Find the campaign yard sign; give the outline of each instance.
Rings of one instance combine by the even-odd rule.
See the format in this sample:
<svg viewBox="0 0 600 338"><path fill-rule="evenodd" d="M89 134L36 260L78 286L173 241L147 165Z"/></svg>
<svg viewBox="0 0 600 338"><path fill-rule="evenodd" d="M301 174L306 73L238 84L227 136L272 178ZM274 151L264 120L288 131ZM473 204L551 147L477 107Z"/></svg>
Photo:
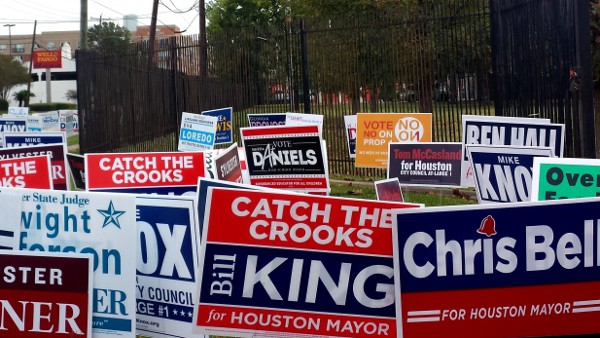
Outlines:
<svg viewBox="0 0 600 338"><path fill-rule="evenodd" d="M398 316L398 337L518 337L576 335L600 332L599 310L600 294L599 244L600 226L600 198L553 201L426 208L418 213L399 210L394 218L394 266Z"/></svg>
<svg viewBox="0 0 600 338"><path fill-rule="evenodd" d="M4 250L18 250L19 246L20 222L22 204L20 195L6 193L2 193L0 196L0 215L3 215L0 218L0 252Z"/></svg>
<svg viewBox="0 0 600 338"><path fill-rule="evenodd" d="M8 107L8 115L17 116L28 116L29 112L29 107L20 107L10 106L12 107Z"/></svg>
<svg viewBox="0 0 600 338"><path fill-rule="evenodd" d="M287 113L272 113L270 114L247 114L249 125L251 127L257 127L285 125L286 123L286 119Z"/></svg>
<svg viewBox="0 0 600 338"><path fill-rule="evenodd" d="M86 190L91 191L114 191L118 192L172 195L195 195L198 177L203 176L205 171L204 166L204 152L149 152L147 153L91 153L85 154L85 167L87 171Z"/></svg>
<svg viewBox="0 0 600 338"><path fill-rule="evenodd" d="M309 125L305 126L281 126L241 128L240 130L246 155L251 184L265 187L291 190L305 192L328 192L329 185L328 180L328 174L325 167L321 139L316 125Z"/></svg>
<svg viewBox="0 0 600 338"><path fill-rule="evenodd" d="M34 146L7 148L0 149L0 160L4 159L19 158L25 158L33 156L50 155L51 175L54 189L59 190L68 190L67 181L66 154L66 143L61 143L59 144L46 144Z"/></svg>
<svg viewBox="0 0 600 338"><path fill-rule="evenodd" d="M552 157L552 149L548 147L488 146L466 145L476 182L475 186L479 203L501 203L530 201L532 188L532 168L535 157Z"/></svg>
<svg viewBox="0 0 600 338"><path fill-rule="evenodd" d="M217 118L217 124L216 129L215 140L214 144L222 144L231 143L233 140L232 131L233 133L233 122L232 117L234 108L230 107L212 110L202 111L202 115L212 116Z"/></svg>
<svg viewBox="0 0 600 338"><path fill-rule="evenodd" d="M66 134L67 138L71 136L75 135L75 117L76 111L74 110L59 110L59 112L60 131Z"/></svg>
<svg viewBox="0 0 600 338"><path fill-rule="evenodd" d="M227 181L238 183L243 183L243 179L239 156L238 151L237 143L233 143L226 151L219 154L215 159L215 165L216 169L217 179Z"/></svg>
<svg viewBox="0 0 600 338"><path fill-rule="evenodd" d="M85 157L81 155L67 153L67 161L73 182L76 190L85 190L86 186L85 185L86 178L85 161Z"/></svg>
<svg viewBox="0 0 600 338"><path fill-rule="evenodd" d="M20 338L64 337L92 337L91 321L92 301L92 268L90 256L81 254L68 254L33 252L18 252L0 251L0 291L1 317L0 328L3 337Z"/></svg>
<svg viewBox="0 0 600 338"><path fill-rule="evenodd" d="M286 120L285 125L288 126L316 125L317 125L319 129L319 134L322 138L322 132L324 119L323 115L311 114L307 114L287 112L286 115Z"/></svg>
<svg viewBox="0 0 600 338"><path fill-rule="evenodd" d="M420 205L234 189L209 188L200 256L199 300L194 315L195 331L209 334L251 337L276 336L280 334L308 337L396 337L391 240L392 208L418 207Z"/></svg>
<svg viewBox="0 0 600 338"><path fill-rule="evenodd" d="M59 111L51 111L49 112L35 113L28 117L30 118L33 117L41 119L37 122L41 124L40 130L30 130L29 126L28 124L28 131L57 131L57 132L61 131L60 119L60 115ZM29 119L27 123L29 124Z"/></svg>
<svg viewBox="0 0 600 338"><path fill-rule="evenodd" d="M0 142L1 140L3 132L23 132L27 131L27 117L9 116L2 116L0 119Z"/></svg>
<svg viewBox="0 0 600 338"><path fill-rule="evenodd" d="M407 185L442 186L460 186L460 177L462 145L458 143L449 142L445 143L440 142L400 143L393 142L389 144L388 159L388 178L397 178L400 183Z"/></svg>
<svg viewBox="0 0 600 338"><path fill-rule="evenodd" d="M136 211L138 244L137 245L136 322L137 334L154 337L192 337L192 325L196 280L198 276L198 261L199 233L197 225L197 216L193 198L159 196L161 197L145 197L137 196L136 201Z"/></svg>
<svg viewBox="0 0 600 338"><path fill-rule="evenodd" d="M470 144L477 145L494 145L544 147L548 147L552 148L554 157L562 157L564 146L564 124L553 124L547 119L481 116L462 115L462 122L463 132L462 136L463 152L463 160L461 178L461 186L475 187L474 175L465 147Z"/></svg>
<svg viewBox="0 0 600 338"><path fill-rule="evenodd" d="M357 123L357 115L350 115L348 116L344 116L344 120L345 126L346 136L350 158L354 158L356 157Z"/></svg>
<svg viewBox="0 0 600 338"><path fill-rule="evenodd" d="M188 113L184 112L182 115L178 146L178 151L196 151L209 150L213 148L215 143L215 136L217 129L218 118L213 116Z"/></svg>
<svg viewBox="0 0 600 338"><path fill-rule="evenodd" d="M383 201L398 202L403 202L403 197L401 187L398 178L390 178L390 179L375 181L374 183L376 194L377 200Z"/></svg>
<svg viewBox="0 0 600 338"><path fill-rule="evenodd" d="M5 148L20 147L31 146L43 144L47 144L66 143L65 133L59 132L46 132L48 131L34 132L29 131L25 132L3 132L3 145Z"/></svg>
<svg viewBox="0 0 600 338"><path fill-rule="evenodd" d="M50 155L44 155L19 158L0 159L0 187L32 188L43 189L53 189L53 184L51 174L51 170Z"/></svg>
<svg viewBox="0 0 600 338"><path fill-rule="evenodd" d="M357 119L356 167L387 168L389 142L432 142L432 114L396 113L358 113Z"/></svg>
<svg viewBox="0 0 600 338"><path fill-rule="evenodd" d="M537 201L589 197L596 197L600 196L600 160L594 159L558 158L535 158L533 164L533 172L532 179L533 183L532 194L532 200Z"/></svg>
<svg viewBox="0 0 600 338"><path fill-rule="evenodd" d="M93 258L94 282L92 313L93 311L92 330L95 338L122 337L135 337L135 277L136 251L135 196L126 194L73 192L13 188L9 190L4 188L1 192L17 193L21 195L22 201L20 251L27 251L81 253L89 255Z"/></svg>

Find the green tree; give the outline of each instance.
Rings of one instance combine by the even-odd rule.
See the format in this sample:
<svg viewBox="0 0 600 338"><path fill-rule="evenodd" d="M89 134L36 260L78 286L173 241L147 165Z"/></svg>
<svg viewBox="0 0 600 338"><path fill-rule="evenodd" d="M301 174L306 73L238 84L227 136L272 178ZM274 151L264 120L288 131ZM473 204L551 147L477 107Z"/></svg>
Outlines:
<svg viewBox="0 0 600 338"><path fill-rule="evenodd" d="M95 25L88 30L87 43L89 48L99 48L108 51L121 51L127 48L131 43L130 33L127 29L112 22L102 22L102 25Z"/></svg>
<svg viewBox="0 0 600 338"><path fill-rule="evenodd" d="M18 92L13 93L13 99L17 101L18 101L18 106L20 107L24 106L24 102L25 104L29 101L27 99L35 96L35 94L27 91L28 90L21 90Z"/></svg>
<svg viewBox="0 0 600 338"><path fill-rule="evenodd" d="M278 0L216 0L206 5L208 6L206 12L208 24L207 31L214 31L262 26L269 24L275 24L279 25L283 23L285 18L284 9L284 1Z"/></svg>
<svg viewBox="0 0 600 338"><path fill-rule="evenodd" d="M29 80L28 70L24 67L20 61L15 60L10 57L6 55L0 55L0 98L7 100L9 91L15 86L21 84L27 83Z"/></svg>

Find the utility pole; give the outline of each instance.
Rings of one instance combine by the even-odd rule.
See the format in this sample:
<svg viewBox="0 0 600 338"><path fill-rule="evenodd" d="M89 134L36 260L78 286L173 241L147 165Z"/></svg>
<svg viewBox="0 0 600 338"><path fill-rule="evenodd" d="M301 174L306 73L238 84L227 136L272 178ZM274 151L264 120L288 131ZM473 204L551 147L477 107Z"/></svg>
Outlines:
<svg viewBox="0 0 600 338"><path fill-rule="evenodd" d="M4 27L8 27L9 33L9 55L12 59L12 42L11 27L15 26L15 24L5 24Z"/></svg>
<svg viewBox="0 0 600 338"><path fill-rule="evenodd" d="M25 107L29 107L30 96L31 81L32 81L31 77L32 71L33 58L33 54L35 43L37 20L35 20L34 23L33 38L32 36L31 51L29 67L29 74L27 88L27 95L25 101Z"/></svg>
<svg viewBox="0 0 600 338"><path fill-rule="evenodd" d="M154 46L156 31L156 25L158 12L158 8L159 0L153 0L153 6L152 13L150 30L149 35L149 46L148 67L148 71L150 71L152 64L153 66L154 56Z"/></svg>
<svg viewBox="0 0 600 338"><path fill-rule="evenodd" d="M88 23L88 4L87 0L81 0L80 19L80 38L79 47L82 51L83 50L87 49L87 35L88 27L87 29Z"/></svg>
<svg viewBox="0 0 600 338"><path fill-rule="evenodd" d="M199 0L199 40L200 54L201 52L200 58L201 62L200 77L202 79L208 76L207 48L206 23L206 17L205 0Z"/></svg>

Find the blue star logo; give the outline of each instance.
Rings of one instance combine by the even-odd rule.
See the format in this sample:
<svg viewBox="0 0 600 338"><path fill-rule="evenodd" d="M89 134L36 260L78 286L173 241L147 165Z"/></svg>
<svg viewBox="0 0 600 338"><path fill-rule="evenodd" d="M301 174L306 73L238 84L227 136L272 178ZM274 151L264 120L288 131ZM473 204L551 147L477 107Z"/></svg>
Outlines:
<svg viewBox="0 0 600 338"><path fill-rule="evenodd" d="M98 209L97 210L104 218L103 224L103 228L107 226L112 223L113 224L118 228L121 229L118 219L121 216L126 212L124 211L119 211L115 209L112 200L111 200L107 209L106 210Z"/></svg>

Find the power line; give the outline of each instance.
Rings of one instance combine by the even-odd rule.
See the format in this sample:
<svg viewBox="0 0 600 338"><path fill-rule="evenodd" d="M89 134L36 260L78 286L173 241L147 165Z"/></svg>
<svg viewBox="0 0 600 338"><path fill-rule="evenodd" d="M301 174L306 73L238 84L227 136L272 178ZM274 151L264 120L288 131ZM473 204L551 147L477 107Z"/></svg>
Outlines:
<svg viewBox="0 0 600 338"><path fill-rule="evenodd" d="M200 1L196 0L194 3L190 8L186 10L182 10L178 8L177 7L172 0L169 0L169 1L175 10L172 9L168 6L161 0L160 3L162 5L166 8L173 13L178 14L184 14L189 12L197 8Z"/></svg>

